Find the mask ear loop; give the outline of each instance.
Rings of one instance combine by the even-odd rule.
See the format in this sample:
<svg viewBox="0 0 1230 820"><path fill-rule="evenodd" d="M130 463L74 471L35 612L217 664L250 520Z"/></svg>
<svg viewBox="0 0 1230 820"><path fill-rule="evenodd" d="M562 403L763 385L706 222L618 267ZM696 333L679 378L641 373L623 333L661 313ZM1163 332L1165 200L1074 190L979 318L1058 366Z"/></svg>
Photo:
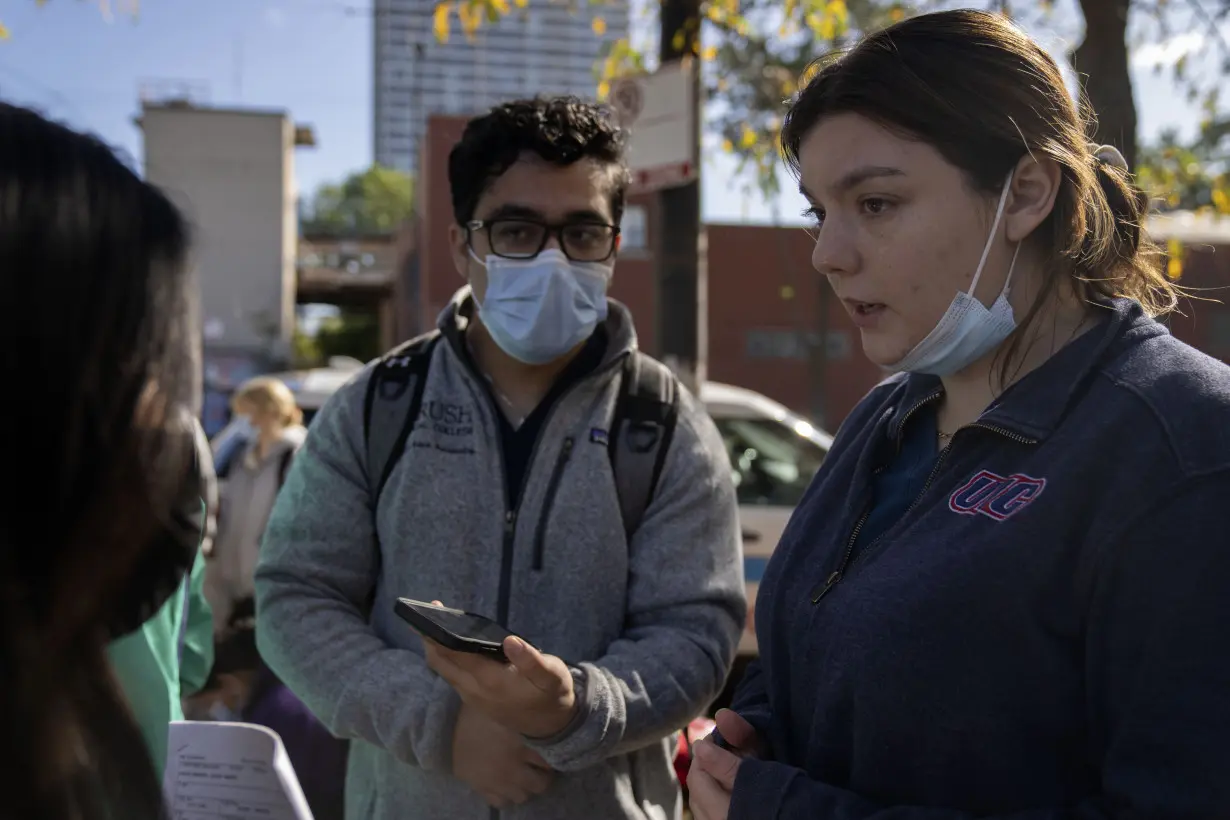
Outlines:
<svg viewBox="0 0 1230 820"><path fill-rule="evenodd" d="M489 267L487 263L479 258L471 247L467 247L467 251L471 258L482 267L487 268Z"/></svg>
<svg viewBox="0 0 1230 820"><path fill-rule="evenodd" d="M472 247L467 246L467 251L471 258L482 267L489 270L489 265L478 257ZM474 293L472 287L470 295L481 314L481 311L483 306Z"/></svg>
<svg viewBox="0 0 1230 820"><path fill-rule="evenodd" d="M1010 265L1008 273L1002 293L1002 296L1006 298L1008 296L1013 273L1018 256L1021 248L1022 242L1018 242L1015 247L1013 256Z"/></svg>
<svg viewBox="0 0 1230 820"><path fill-rule="evenodd" d="M967 292L970 297L976 298L975 292L981 277L999 225L1001 221L1012 178L1011 171L1004 184L998 204L995 217L990 232L979 261L975 275Z"/></svg>

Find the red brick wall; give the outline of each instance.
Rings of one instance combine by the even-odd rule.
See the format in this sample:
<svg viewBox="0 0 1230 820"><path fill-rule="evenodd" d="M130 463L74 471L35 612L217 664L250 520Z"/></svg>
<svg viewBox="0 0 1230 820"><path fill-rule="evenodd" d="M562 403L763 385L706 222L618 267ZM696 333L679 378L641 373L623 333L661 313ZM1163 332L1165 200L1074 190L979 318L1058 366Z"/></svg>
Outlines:
<svg viewBox="0 0 1230 820"><path fill-rule="evenodd" d="M818 418L832 432L865 393L885 375L862 356L857 331L810 263L811 242L801 229L791 227L715 224L708 226L708 378L759 391L808 416ZM421 211L423 318L429 325L461 283L449 256L446 231L453 218L447 178L447 154L465 126L465 118L431 117L425 144L418 191L427 198ZM654 304L653 260L651 250L622 251L610 294L631 308L642 348L654 353ZM1209 302L1195 301L1183 304L1187 318L1176 316L1170 324L1178 337L1230 362L1230 308ZM1217 255L1210 248L1190 247L1183 284L1195 288L1217 288L1230 284L1230 248ZM765 342L785 344L802 334L819 335L818 317L826 312L829 357L821 367L807 356L805 347L776 356L764 356ZM630 204L647 206L648 246L653 247L653 197L637 197Z"/></svg>
<svg viewBox="0 0 1230 820"><path fill-rule="evenodd" d="M1179 338L1209 354L1230 364L1230 307L1223 303L1230 295L1230 247L1226 246L1215 248L1211 245L1191 243L1185 249L1184 271L1180 284L1192 291L1192 298L1181 299L1179 310L1184 316L1176 312L1169 317L1169 324L1173 333Z"/></svg>
<svg viewBox="0 0 1230 820"><path fill-rule="evenodd" d="M421 170L416 184L420 199L419 217L421 221L419 238L420 252L420 320L423 327L434 327L436 317L463 282L453 265L448 240L448 228L453 222L450 192L447 176L448 153L460 137L467 118L432 116L429 121L419 166Z"/></svg>
<svg viewBox="0 0 1230 820"><path fill-rule="evenodd" d="M822 420L825 426L834 430L863 395L885 375L862 356L857 332L824 280L810 265L811 241L802 228L717 224L708 226L709 350L709 378L762 392L803 413ZM749 339L749 333L763 337L769 333L783 343L792 335L807 334L817 344L821 335L827 336L829 356L820 371L802 345L791 358L764 356Z"/></svg>

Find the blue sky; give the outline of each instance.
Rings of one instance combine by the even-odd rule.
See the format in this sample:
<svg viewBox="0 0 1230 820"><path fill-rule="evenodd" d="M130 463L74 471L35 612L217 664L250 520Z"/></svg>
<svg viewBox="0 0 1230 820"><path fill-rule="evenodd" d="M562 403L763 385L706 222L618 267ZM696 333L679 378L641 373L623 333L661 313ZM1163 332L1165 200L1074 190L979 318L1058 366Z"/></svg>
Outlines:
<svg viewBox="0 0 1230 820"><path fill-rule="evenodd" d="M40 7L32 0L6 0L0 7L0 20L12 31L12 39L0 43L0 98L33 106L72 125L93 131L140 161L140 137L133 122L142 83L187 80L200 86L211 104L286 108L298 121L315 127L319 147L298 152L296 169L304 192L371 162L371 42L369 0L141 0L139 16L134 19L123 11L132 0L111 0L114 19L107 21L96 0L52 0ZM1150 137L1167 125L1191 128L1196 119L1166 78L1152 75L1152 64L1172 62L1200 42L1197 34L1182 35L1134 54L1136 91L1143 136ZM775 207L739 193L740 184L729 184L734 164L725 156L706 162L705 215L711 221L796 221L803 205L796 195L784 194ZM1072 15L1061 10L1047 28L1034 31L1058 56L1080 30Z"/></svg>

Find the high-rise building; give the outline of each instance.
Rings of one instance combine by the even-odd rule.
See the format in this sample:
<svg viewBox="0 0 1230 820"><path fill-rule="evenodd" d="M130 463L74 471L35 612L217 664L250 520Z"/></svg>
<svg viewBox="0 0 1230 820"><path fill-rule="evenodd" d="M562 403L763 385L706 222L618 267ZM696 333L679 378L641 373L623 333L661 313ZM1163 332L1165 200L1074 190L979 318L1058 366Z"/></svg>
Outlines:
<svg viewBox="0 0 1230 820"><path fill-rule="evenodd" d="M432 31L436 0L374 0L374 106L374 155L377 163L409 172L416 168L427 116L434 114L473 114L510 99L538 95L573 94L591 99L598 89L595 67L607 45L629 34L629 13L627 1L591 3L586 0L528 0L523 9L510 2L511 10L497 22L485 21L470 38L465 35L454 13L447 41L440 42Z"/></svg>

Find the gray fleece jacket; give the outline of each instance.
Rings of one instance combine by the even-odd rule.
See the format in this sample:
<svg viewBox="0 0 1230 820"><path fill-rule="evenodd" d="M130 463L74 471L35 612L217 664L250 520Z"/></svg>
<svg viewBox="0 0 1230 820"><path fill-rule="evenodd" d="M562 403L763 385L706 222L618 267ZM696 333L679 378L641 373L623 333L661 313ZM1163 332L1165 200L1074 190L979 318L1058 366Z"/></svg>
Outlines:
<svg viewBox="0 0 1230 820"><path fill-rule="evenodd" d="M265 661L336 735L353 739L347 786L348 820L487 820L608 820L680 817L681 800L671 764L672 733L705 709L720 690L734 657L746 611L737 510L727 453L712 421L691 394L681 390L679 418L654 497L637 532L626 538L604 437L590 432L609 428L618 389L619 361L637 345L629 312L613 302L607 324L609 346L602 366L562 394L546 422L527 472L518 510L507 510L497 420L488 392L459 350L471 303L464 290L440 318L447 341L435 347L419 420L375 510L370 505L363 428L363 404L370 366L333 396L316 417L270 518L257 573L258 641ZM502 586L507 596L507 628L574 667L582 712L569 729L547 743L527 742L560 773L547 793L498 813L451 773L452 734L460 702L454 690L426 666L421 641L392 610L398 596L433 600L496 618ZM579 444L562 460L563 440L571 436ZM369 621L363 611L374 589L376 601ZM535 567L535 545L541 532L542 561Z"/></svg>

